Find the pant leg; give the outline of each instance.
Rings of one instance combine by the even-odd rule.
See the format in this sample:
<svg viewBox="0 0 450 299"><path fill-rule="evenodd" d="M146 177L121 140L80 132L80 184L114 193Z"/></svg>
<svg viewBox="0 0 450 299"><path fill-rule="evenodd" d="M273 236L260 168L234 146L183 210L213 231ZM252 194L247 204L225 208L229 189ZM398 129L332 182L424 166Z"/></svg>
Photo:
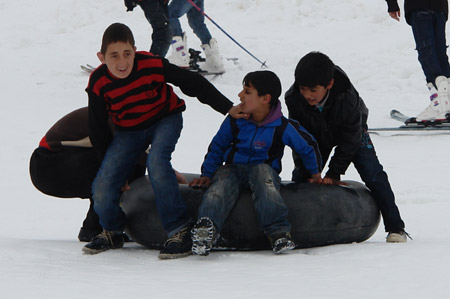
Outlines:
<svg viewBox="0 0 450 299"><path fill-rule="evenodd" d="M187 224L192 221L187 214L187 207L186 203L181 197L176 176L171 164L171 156L181 132L183 123L181 114L175 114L162 119L156 123L152 135L151 146L147 160L147 165L151 182L160 219L169 237L178 231Z"/></svg>
<svg viewBox="0 0 450 299"><path fill-rule="evenodd" d="M281 180L278 174L268 164L260 164L256 165L251 165L247 166L248 172L248 180L250 188L252 191L252 196L260 225L263 230L269 237L279 233L290 232L291 226L288 220L288 210L280 194L280 188Z"/></svg>
<svg viewBox="0 0 450 299"><path fill-rule="evenodd" d="M138 3L144 12L146 18L152 27L153 30L152 35L152 43L150 48L150 52L161 57L165 57L169 48L171 44L172 36L172 29L169 23L169 19L168 4L161 0L144 0Z"/></svg>
<svg viewBox="0 0 450 299"><path fill-rule="evenodd" d="M442 13L436 13L435 20L435 37L436 49L439 65L441 66L441 70L442 74L448 78L450 78L450 67L447 52L446 34L445 29L447 19L446 14Z"/></svg>
<svg viewBox="0 0 450 299"><path fill-rule="evenodd" d="M435 37L435 25L434 27L435 18L434 13L430 11L413 11L411 14L410 21L416 45L416 49L418 52L418 59L424 72L427 82L434 82L437 76L443 75L437 53Z"/></svg>
<svg viewBox="0 0 450 299"><path fill-rule="evenodd" d="M385 227L385 231L390 232L403 230L405 226L400 216L399 210L395 202L395 197L388 180L388 177L377 157L373 145L366 128L363 132L363 141L361 146L355 155L352 162L360 175L362 180L370 190L381 212Z"/></svg>
<svg viewBox="0 0 450 299"><path fill-rule="evenodd" d="M183 32L179 18L180 18L188 12L192 7L192 5L186 0L172 0L169 5L168 11L169 13L169 20L172 31L173 36L181 36Z"/></svg>
<svg viewBox="0 0 450 299"><path fill-rule="evenodd" d="M208 44L212 37L205 23L205 18L203 14L194 7L193 7L187 12L188 24L192 29L194 33L200 40L202 44ZM204 12L204 0L194 0L194 3Z"/></svg>
<svg viewBox="0 0 450 299"><path fill-rule="evenodd" d="M84 229L93 230L101 230L102 227L101 227L98 216L94 209L94 202L92 199L88 199L90 200L90 204L89 209L86 216L85 220L83 222L82 226Z"/></svg>
<svg viewBox="0 0 450 299"><path fill-rule="evenodd" d="M100 219L100 224L105 230L114 231L122 231L125 226L125 215L119 204L120 202L121 189L124 185L129 175L132 171L140 155L145 149L149 143L148 130L142 130L140 131L116 131L113 139L107 150L100 168L94 180L92 187L92 191L94 203L94 208Z"/></svg>
<svg viewBox="0 0 450 299"><path fill-rule="evenodd" d="M222 166L217 170L212 179L209 188L205 191L199 210L198 218L205 217L209 217L215 225L218 231L221 232L225 221L236 202L243 184L243 179L242 172L238 166L239 165L225 165L227 166Z"/></svg>

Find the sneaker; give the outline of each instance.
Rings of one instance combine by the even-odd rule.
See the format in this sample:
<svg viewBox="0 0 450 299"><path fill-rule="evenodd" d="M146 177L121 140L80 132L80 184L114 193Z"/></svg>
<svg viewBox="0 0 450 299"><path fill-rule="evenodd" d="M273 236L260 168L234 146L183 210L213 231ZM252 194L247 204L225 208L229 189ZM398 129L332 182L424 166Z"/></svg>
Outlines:
<svg viewBox="0 0 450 299"><path fill-rule="evenodd" d="M91 254L96 254L107 250L112 249L122 248L124 243L124 237L122 232L113 231L109 231L103 230L102 232L93 238L91 242L84 246L82 250L84 253Z"/></svg>
<svg viewBox="0 0 450 299"><path fill-rule="evenodd" d="M389 232L386 238L386 242L389 243L403 243L407 242L407 238L408 234L404 231L399 231L401 232Z"/></svg>
<svg viewBox="0 0 450 299"><path fill-rule="evenodd" d="M182 68L187 68L189 67L190 55L187 46L187 38L185 33L184 32L182 36L174 36L172 40L172 51L171 55L166 59L168 59L170 63L174 64Z"/></svg>
<svg viewBox="0 0 450 299"><path fill-rule="evenodd" d="M191 232L192 244L192 250L193 254L205 256L209 255L209 253L213 245L217 238L216 228L210 218L206 217L201 217L197 222L193 228Z"/></svg>
<svg viewBox="0 0 450 299"><path fill-rule="evenodd" d="M278 234L269 237L269 240L272 246L273 252L276 254L280 254L288 250L290 250L294 249L296 245L295 244L292 240L291 235L290 233L280 233L282 234Z"/></svg>
<svg viewBox="0 0 450 299"><path fill-rule="evenodd" d="M158 256L159 259L174 259L184 257L192 254L191 249L192 245L192 241L189 233L192 226L186 226L183 228L168 239L164 244L164 248L160 252Z"/></svg>
<svg viewBox="0 0 450 299"><path fill-rule="evenodd" d="M81 227L78 236L78 238L80 242L89 242L96 236L102 232L102 228L94 229L90 229L83 227Z"/></svg>

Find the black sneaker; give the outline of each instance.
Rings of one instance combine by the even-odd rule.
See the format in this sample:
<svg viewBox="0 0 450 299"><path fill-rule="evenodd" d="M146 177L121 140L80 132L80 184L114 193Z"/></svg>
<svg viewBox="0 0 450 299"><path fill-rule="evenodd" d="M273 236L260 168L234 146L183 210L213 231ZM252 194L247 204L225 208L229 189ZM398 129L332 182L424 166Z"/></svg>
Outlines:
<svg viewBox="0 0 450 299"><path fill-rule="evenodd" d="M292 240L290 233L280 233L282 234L277 234L269 237L270 242L272 246L273 252L276 254L280 254L288 250L290 250L294 249L296 245L295 244Z"/></svg>
<svg viewBox="0 0 450 299"><path fill-rule="evenodd" d="M103 230L102 232L93 238L91 242L84 246L82 250L84 253L91 254L96 254L106 250L113 249L122 248L124 243L124 234L121 232L116 232Z"/></svg>
<svg viewBox="0 0 450 299"><path fill-rule="evenodd" d="M159 259L174 259L183 257L187 256L191 254L192 241L189 233L192 226L190 225L183 228L178 232L168 239L164 244L164 248L160 252L158 256Z"/></svg>
<svg viewBox="0 0 450 299"><path fill-rule="evenodd" d="M205 256L209 255L209 253L217 237L216 229L213 223L210 218L206 217L201 217L197 222L193 228L191 232L192 244L192 250L193 254Z"/></svg>
<svg viewBox="0 0 450 299"><path fill-rule="evenodd" d="M78 238L80 242L89 242L96 236L102 232L102 228L94 229L89 229L82 227L81 226L78 236Z"/></svg>

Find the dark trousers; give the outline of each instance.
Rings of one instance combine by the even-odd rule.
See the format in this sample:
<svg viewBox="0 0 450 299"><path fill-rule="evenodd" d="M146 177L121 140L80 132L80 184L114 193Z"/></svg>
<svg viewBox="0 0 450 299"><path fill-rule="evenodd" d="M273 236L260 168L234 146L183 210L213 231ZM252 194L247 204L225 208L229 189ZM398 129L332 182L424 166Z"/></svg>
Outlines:
<svg viewBox="0 0 450 299"><path fill-rule="evenodd" d="M436 77L441 76L450 77L450 68L446 51L447 49L445 27L447 19L445 14L432 11L413 11L410 16L410 20L418 54L418 59L424 72L427 82L434 82Z"/></svg>
<svg viewBox="0 0 450 299"><path fill-rule="evenodd" d="M395 197L389 182L388 177L377 157L373 144L367 131L367 126L363 131L361 146L355 154L352 161L362 180L370 190L381 212L385 227L385 231L390 232L398 232L403 230L405 226L403 221L401 218L398 207L395 203ZM309 175L298 162L296 167L293 172L293 180L297 182L302 181L306 181ZM327 152L321 152L323 160L323 164L325 164L329 156L332 149Z"/></svg>
<svg viewBox="0 0 450 299"><path fill-rule="evenodd" d="M172 30L169 21L168 4L161 0L144 0L138 3L144 12L146 18L150 24L153 30L152 37L152 42L150 50L151 53L158 56L165 57L166 54L171 44L172 38Z"/></svg>

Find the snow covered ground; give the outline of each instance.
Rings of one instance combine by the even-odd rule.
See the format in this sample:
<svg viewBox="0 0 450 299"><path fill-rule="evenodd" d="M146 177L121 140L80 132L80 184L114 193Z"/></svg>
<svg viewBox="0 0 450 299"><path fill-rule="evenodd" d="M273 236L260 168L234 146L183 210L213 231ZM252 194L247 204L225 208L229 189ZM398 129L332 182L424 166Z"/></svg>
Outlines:
<svg viewBox="0 0 450 299"><path fill-rule="evenodd" d="M52 198L40 193L31 184L28 172L29 157L41 138L54 122L72 110L88 104L84 89L89 77L78 68L81 63L98 64L96 56L104 29L113 22L125 22L134 31L138 49L149 50L151 29L139 7L133 13L127 13L122 1L97 0L37 1L33 0L11 1L0 0L0 15L2 116L0 120L2 146L0 158L0 183L3 191L0 218L0 298L7 298L197 298L449 298L448 269L450 265L449 180L449 135L427 136L372 136L378 155L388 174L407 230L414 239L406 244L386 244L383 224L367 242L298 250L277 257L270 252L219 252L206 257L191 257L170 261L157 260L157 251L145 249L137 244L126 244L125 248L92 256L83 255L76 237L88 207L88 201ZM369 127L399 125L388 117L393 108L414 115L426 107L428 97L422 72L416 57L411 30L404 20L398 23L388 17L385 1L335 0L245 0L206 1L206 12L233 37L280 76L285 92L292 83L295 65L302 56L315 49L324 52L346 71L370 109ZM188 108L184 115L184 129L173 158L173 164L180 172L198 172L208 144L224 117L194 99L187 99ZM208 23L211 32L218 40L223 57L239 57L239 63L226 62L227 74L211 80L221 91L237 104L242 78L247 72L259 69L260 64L244 52L213 25ZM286 152L282 179L289 179L292 168L290 153ZM189 45L198 49L200 43L183 19ZM350 168L344 179L360 180L354 169Z"/></svg>

